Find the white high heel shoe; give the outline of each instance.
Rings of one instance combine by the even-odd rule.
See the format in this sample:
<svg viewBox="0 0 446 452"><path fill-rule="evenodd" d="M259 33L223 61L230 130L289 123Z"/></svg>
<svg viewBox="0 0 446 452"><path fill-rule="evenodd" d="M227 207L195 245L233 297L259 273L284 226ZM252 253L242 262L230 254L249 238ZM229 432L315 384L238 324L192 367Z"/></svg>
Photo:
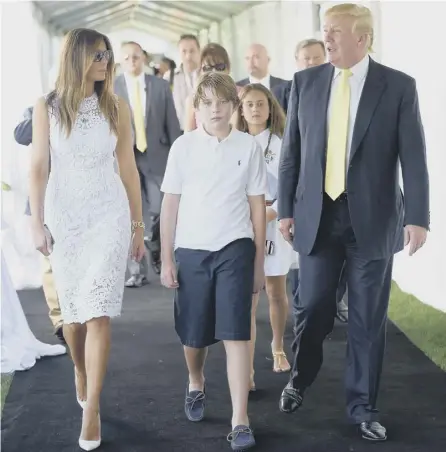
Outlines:
<svg viewBox="0 0 446 452"><path fill-rule="evenodd" d="M77 401L78 403L81 407L84 410L86 406L87 401L85 400L80 400L77 391L77 384L76 386L77 378L76 369L74 369L75 377L75 388Z"/></svg>
<svg viewBox="0 0 446 452"><path fill-rule="evenodd" d="M87 451L92 451L100 447L101 443L101 431L100 416L98 413L99 423L99 439L97 440L83 440L80 436L79 441L79 446L82 450Z"/></svg>

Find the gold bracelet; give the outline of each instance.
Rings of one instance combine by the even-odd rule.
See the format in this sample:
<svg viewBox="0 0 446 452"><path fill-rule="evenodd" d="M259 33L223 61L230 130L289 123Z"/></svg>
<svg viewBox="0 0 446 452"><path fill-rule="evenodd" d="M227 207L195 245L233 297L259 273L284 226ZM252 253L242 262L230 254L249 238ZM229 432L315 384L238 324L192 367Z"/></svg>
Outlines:
<svg viewBox="0 0 446 452"><path fill-rule="evenodd" d="M145 230L145 223L142 221L136 221L132 220L131 224L132 228L132 232L133 231L138 228L143 228L141 229Z"/></svg>

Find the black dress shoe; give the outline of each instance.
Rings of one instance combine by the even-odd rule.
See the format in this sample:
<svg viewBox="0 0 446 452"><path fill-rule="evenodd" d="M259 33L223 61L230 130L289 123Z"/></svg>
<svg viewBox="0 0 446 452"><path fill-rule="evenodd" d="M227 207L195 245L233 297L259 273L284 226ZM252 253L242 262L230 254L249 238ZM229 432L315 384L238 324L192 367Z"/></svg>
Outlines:
<svg viewBox="0 0 446 452"><path fill-rule="evenodd" d="M284 389L281 395L279 406L280 410L285 413L292 413L298 409L302 405L303 397L303 392L299 389L294 389L289 383Z"/></svg>
<svg viewBox="0 0 446 452"><path fill-rule="evenodd" d="M387 439L387 435L385 427L380 424L379 422L375 421L367 421L360 423L358 427L361 435L363 439L370 441L384 441Z"/></svg>

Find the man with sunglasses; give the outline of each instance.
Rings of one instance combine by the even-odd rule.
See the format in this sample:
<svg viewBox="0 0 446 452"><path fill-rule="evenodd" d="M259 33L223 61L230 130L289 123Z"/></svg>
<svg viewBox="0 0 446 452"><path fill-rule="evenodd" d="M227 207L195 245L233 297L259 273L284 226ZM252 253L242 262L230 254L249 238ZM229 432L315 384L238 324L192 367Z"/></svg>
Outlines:
<svg viewBox="0 0 446 452"><path fill-rule="evenodd" d="M131 109L135 158L140 177L144 220L149 230L156 224L161 204L161 195L160 188L166 165L167 159L171 145L181 134L180 127L169 83L161 78L144 73L144 51L137 42L126 42L121 48L121 62L123 73L116 78L114 87L115 93L128 102ZM130 260L128 267L130 277L126 283L126 287L140 287L148 282L147 278L148 270L147 259L143 258L140 264ZM154 267L158 268L159 254L158 249L154 248L150 252ZM145 238L150 250L149 241L150 237Z"/></svg>

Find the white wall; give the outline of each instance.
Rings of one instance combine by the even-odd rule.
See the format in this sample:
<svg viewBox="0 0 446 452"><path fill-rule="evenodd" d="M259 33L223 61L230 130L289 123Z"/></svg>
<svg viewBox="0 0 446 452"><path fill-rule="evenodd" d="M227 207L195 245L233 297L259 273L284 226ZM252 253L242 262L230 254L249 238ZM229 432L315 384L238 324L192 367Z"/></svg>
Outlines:
<svg viewBox="0 0 446 452"><path fill-rule="evenodd" d="M270 70L273 75L289 79L295 73L294 52L297 43L301 40L314 36L315 8L311 1L268 1L247 10L231 19L227 19L222 22L222 43L230 54L234 79L246 78L245 54L248 47L253 42L260 43L266 46L271 58Z"/></svg>
<svg viewBox="0 0 446 452"><path fill-rule="evenodd" d="M17 35L17 24L20 24L21 40L14 40L14 46L9 39L2 39L1 57L2 61L2 98L1 107L2 111L1 138L2 166L2 176L10 181L16 186L22 185L27 172L19 171L18 160L27 154L27 150L17 145L13 137L13 131L15 127L22 118L25 108L35 104L37 98L43 94L45 89L42 76L42 65L48 64L47 59L48 54L45 48L45 41L36 38L45 37L45 32L34 19L30 2L16 2L12 3L3 3L2 10L1 32L4 37L10 38ZM25 207L25 204L18 204L18 198L15 198L14 203L6 202L3 207L6 214L10 214Z"/></svg>
<svg viewBox="0 0 446 452"><path fill-rule="evenodd" d="M442 53L438 51L444 39L444 17L446 17L446 2L429 2L424 4L420 2L381 2L381 54L383 63L407 73L416 78L420 102L420 107L426 135L427 155L430 178L430 191L431 229L426 246L410 259L405 251L396 256L394 278L404 290L414 294L422 301L446 311L446 298L444 294L444 284L446 277L446 242L444 234L446 221L446 187L445 183L446 173L446 137L445 133L446 117L446 89ZM423 16L427 18L423 21L419 20Z"/></svg>
<svg viewBox="0 0 446 452"><path fill-rule="evenodd" d="M12 186L12 192L2 192L2 218L9 227L2 231L2 249L16 289L41 285L40 258L32 243L29 228L29 217L24 215L28 191L28 171L30 159L30 148L18 145L14 140L13 133L15 126L22 120L24 109L35 104L36 100L47 90L44 72L48 71L50 39L34 17L31 2L11 2L2 4L1 27L2 38L1 55L2 70L1 103L1 163L2 179ZM18 32L21 39L14 39Z"/></svg>

